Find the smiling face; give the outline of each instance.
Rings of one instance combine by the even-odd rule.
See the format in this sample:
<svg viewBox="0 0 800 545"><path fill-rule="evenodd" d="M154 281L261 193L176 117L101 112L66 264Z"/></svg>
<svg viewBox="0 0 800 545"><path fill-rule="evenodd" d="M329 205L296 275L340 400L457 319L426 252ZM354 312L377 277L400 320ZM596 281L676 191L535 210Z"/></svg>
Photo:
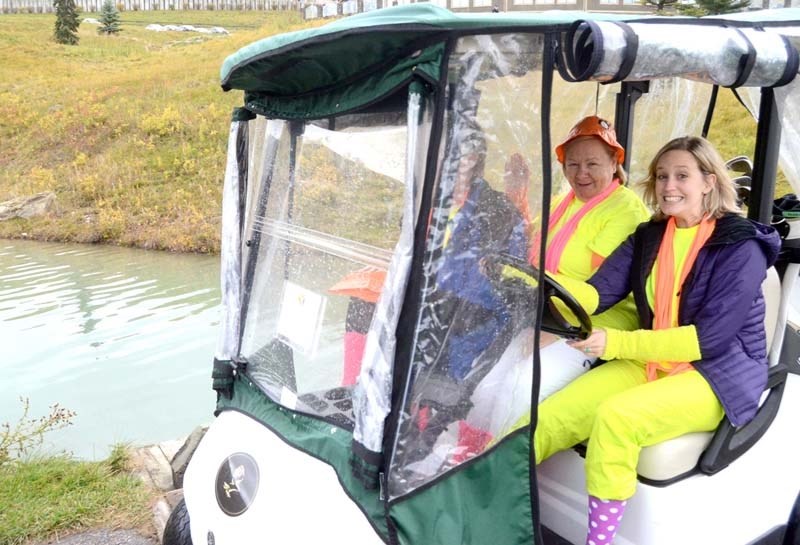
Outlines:
<svg viewBox="0 0 800 545"><path fill-rule="evenodd" d="M584 203L602 192L612 183L617 168L617 164L610 148L595 137L583 137L570 142L565 149L564 173L577 198Z"/></svg>
<svg viewBox="0 0 800 545"><path fill-rule="evenodd" d="M706 174L702 172L696 159L690 152L676 149L666 152L659 158L655 171L655 194L657 204L663 214L675 217L677 227L689 227L699 224L705 212L703 202L704 196L710 192L716 182L715 174Z"/></svg>

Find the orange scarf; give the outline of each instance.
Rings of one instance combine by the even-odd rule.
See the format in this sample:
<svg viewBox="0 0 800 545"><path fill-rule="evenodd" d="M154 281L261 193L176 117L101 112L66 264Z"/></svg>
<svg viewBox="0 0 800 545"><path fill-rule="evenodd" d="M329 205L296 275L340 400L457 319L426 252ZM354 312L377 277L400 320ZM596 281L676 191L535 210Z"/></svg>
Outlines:
<svg viewBox="0 0 800 545"><path fill-rule="evenodd" d="M673 296L677 299L679 305L683 284L695 261L699 252L713 232L715 225L715 218L704 218L701 222L681 270L678 284L680 288L677 294L672 295L675 287L675 267L673 248L676 225L675 217L670 217L667 223L667 227L659 248L657 259L656 280L654 303L654 330L663 329L674 327L673 320L678 318L673 316ZM667 367L659 362L648 362L646 368L648 382L658 378L657 371L666 372L668 376L678 374L694 368L689 362L672 362Z"/></svg>
<svg viewBox="0 0 800 545"><path fill-rule="evenodd" d="M621 183L618 178L614 178L607 188L591 199L585 202L581 208L567 220L565 224L552 236L547 246L545 257L545 270L554 274L557 273L561 258L567 244L576 230L581 219L619 187ZM548 226L548 231L552 232L553 228L561 219L571 204L576 198L575 192L571 189L549 217ZM530 249L528 258L530 263L538 267L539 251L541 240L541 230L535 236Z"/></svg>

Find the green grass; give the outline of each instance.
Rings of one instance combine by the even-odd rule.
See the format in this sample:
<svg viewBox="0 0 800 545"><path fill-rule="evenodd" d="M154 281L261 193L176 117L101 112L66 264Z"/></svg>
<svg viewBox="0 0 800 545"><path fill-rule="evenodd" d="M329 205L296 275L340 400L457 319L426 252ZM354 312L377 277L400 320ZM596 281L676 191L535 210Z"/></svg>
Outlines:
<svg viewBox="0 0 800 545"><path fill-rule="evenodd" d="M100 242L179 251L217 252L219 245L219 216L230 111L241 103L241 93L223 93L219 86L219 69L225 57L258 38L308 26L297 12L166 12L126 12L121 15L122 31L118 36L100 36L95 25L81 23L79 46L58 45L52 41L53 15L5 15L0 18L0 49L4 54L0 69L0 128L0 201L54 190L58 203L54 214L29 220L13 220L0 223L0 237L18 237L85 242ZM229 27L229 36L144 30L148 23L180 23Z"/></svg>
<svg viewBox="0 0 800 545"><path fill-rule="evenodd" d="M754 155L756 126L756 121L748 114L743 114L744 108L737 100L731 91L721 88L718 99L718 105L709 132L709 139L717 148L725 159L729 159L738 155L746 155L752 159ZM785 175L779 168L776 180L775 196L781 196L794 192Z"/></svg>
<svg viewBox="0 0 800 545"><path fill-rule="evenodd" d="M219 86L219 69L224 58L250 42L272 34L318 25L323 21L305 22L297 12L172 11L121 13L122 31L118 36L99 36L94 25L81 23L79 46L57 45L52 39L54 16L47 14L3 15L0 19L0 121L0 202L52 190L57 196L55 211L44 217L0 222L0 238L25 238L82 242L100 242L157 249L216 253L219 249L220 208L230 111L241 103L241 92L223 93ZM726 89L722 91L710 137L725 158L743 154L752 155L756 124ZM586 101L594 102L595 83L565 86L557 81L553 113L554 138L573 122L575 108ZM520 82L503 82L502 96L520 97L508 103L520 110L512 121L538 115L538 109L523 103L538 100L523 77ZM144 30L149 23L176 23L223 26L232 32L228 36ZM655 146L651 153L663 143L655 129L648 126L637 129L636 156L644 157L646 145ZM538 133L531 131L522 142L509 135L501 149L538 149ZM613 116L614 95L601 86L600 114ZM502 175L502 160L488 165L497 179ZM790 191L784 179L777 194ZM702 114L704 103L695 106Z"/></svg>
<svg viewBox="0 0 800 545"><path fill-rule="evenodd" d="M7 545L20 545L35 540L41 540L83 529L96 527L138 529L144 534L153 534L150 508L151 494L140 479L128 473L128 453L125 446L117 446L107 460L100 462L79 462L66 457L33 458L25 461L9 462L0 466L0 543Z"/></svg>

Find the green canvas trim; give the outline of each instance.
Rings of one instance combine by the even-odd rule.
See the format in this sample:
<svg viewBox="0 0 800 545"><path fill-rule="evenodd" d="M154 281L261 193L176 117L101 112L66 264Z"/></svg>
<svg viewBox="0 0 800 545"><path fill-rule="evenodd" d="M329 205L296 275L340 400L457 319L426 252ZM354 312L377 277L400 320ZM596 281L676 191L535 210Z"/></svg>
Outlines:
<svg viewBox="0 0 800 545"><path fill-rule="evenodd" d="M256 117L255 113L252 112L242 107L237 107L233 109L231 119L232 122L246 121L250 121Z"/></svg>
<svg viewBox="0 0 800 545"><path fill-rule="evenodd" d="M458 14L429 3L418 3L377 10L344 18L320 27L269 37L246 46L228 57L221 66L220 77L223 90L237 89L260 96L262 100L279 102L302 95L320 96L332 89L340 89L355 81L360 83L381 73L395 74L408 66L408 57L416 51L434 46L437 52L454 33L514 31L525 29L535 31L565 29L577 19L610 20L628 20L642 17L608 14L599 15L582 12L481 14ZM376 100L377 96L363 97L358 102L369 103ZM286 107L276 105L268 109L276 111L288 111ZM438 67L433 67L425 73L439 75ZM389 84L382 84L377 91L382 92ZM368 93L368 88L362 87L361 92ZM305 107L310 112L316 107Z"/></svg>
<svg viewBox="0 0 800 545"><path fill-rule="evenodd" d="M240 49L225 60L220 71L221 84L224 90L238 89L246 92L248 101L276 118L319 118L373 103L398 86L398 75L409 68L409 56L418 50L435 51L455 35L507 32L525 32L566 31L574 21L673 21L677 19L637 14L592 13L577 11L484 13L458 14L429 3L417 3L371 11L339 19L323 26L265 38ZM758 12L739 14L731 20L752 24L798 20L800 9L785 8L763 16ZM439 73L439 66L422 68L427 76ZM386 74L390 81L382 81L381 74ZM356 89L347 90L355 81ZM289 104L299 99L300 105Z"/></svg>
<svg viewBox="0 0 800 545"><path fill-rule="evenodd" d="M419 536L425 536L425 545L462 545L468 543L481 544L518 545L535 543L531 507L529 472L531 457L529 434L526 428L505 439L492 450L464 467L456 469L425 489L391 502L389 509L389 515L397 532L398 542L402 545L419 545Z"/></svg>
<svg viewBox="0 0 800 545"><path fill-rule="evenodd" d="M245 376L239 373L234 382L232 399L220 396L217 403L216 414L226 410L237 410L257 420L280 436L286 443L331 465L336 472L339 480L348 495L360 508L382 539L387 540L388 534L383 503L379 497L379 490L366 490L354 476L350 468L352 433L324 421L291 411L274 402Z"/></svg>
<svg viewBox="0 0 800 545"><path fill-rule="evenodd" d="M389 65L376 65L371 70L360 75L360 79L343 79L339 85L325 87L313 92L302 93L300 88L301 82L286 82L287 86L295 86L298 93L287 96L277 96L265 93L249 92L245 94L245 103L247 109L271 118L290 119L316 119L338 115L360 109L380 101L408 85L412 80L422 80L435 84L438 80L444 56L444 44L437 44L428 48L411 52L404 57L396 59ZM315 86L322 83L316 80Z"/></svg>

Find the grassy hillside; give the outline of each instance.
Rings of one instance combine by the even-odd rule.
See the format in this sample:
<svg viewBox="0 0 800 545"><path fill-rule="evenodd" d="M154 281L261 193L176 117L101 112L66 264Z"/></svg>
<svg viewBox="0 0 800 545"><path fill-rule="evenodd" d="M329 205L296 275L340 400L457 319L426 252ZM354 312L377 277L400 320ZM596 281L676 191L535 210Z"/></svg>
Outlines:
<svg viewBox="0 0 800 545"><path fill-rule="evenodd" d="M0 222L0 237L110 243L176 251L218 252L221 191L230 111L242 101L240 92L222 93L218 83L219 68L225 57L251 41L265 36L309 26L296 12L167 11L122 13L122 32L117 36L99 36L96 25L81 24L79 46L62 46L52 41L54 15L3 15L0 19L0 143L0 202L51 190L57 194L56 211L46 217ZM710 136L726 157L753 154L754 123L728 92L723 92ZM232 33L226 36L179 32L155 32L144 29L148 23L178 23L222 26Z"/></svg>
<svg viewBox="0 0 800 545"><path fill-rule="evenodd" d="M44 219L0 221L0 237L29 237L38 239L112 243L179 251L215 252L218 248L220 199L230 111L241 102L241 93L223 93L219 86L219 69L225 57L255 39L307 26L296 12L174 12L122 12L122 32L117 36L100 36L95 25L81 23L79 46L64 46L52 42L54 15L3 15L0 19L0 120L0 201L45 191L56 191L58 212ZM223 26L232 33L227 36L182 32L156 32L144 29L148 23L176 23Z"/></svg>

